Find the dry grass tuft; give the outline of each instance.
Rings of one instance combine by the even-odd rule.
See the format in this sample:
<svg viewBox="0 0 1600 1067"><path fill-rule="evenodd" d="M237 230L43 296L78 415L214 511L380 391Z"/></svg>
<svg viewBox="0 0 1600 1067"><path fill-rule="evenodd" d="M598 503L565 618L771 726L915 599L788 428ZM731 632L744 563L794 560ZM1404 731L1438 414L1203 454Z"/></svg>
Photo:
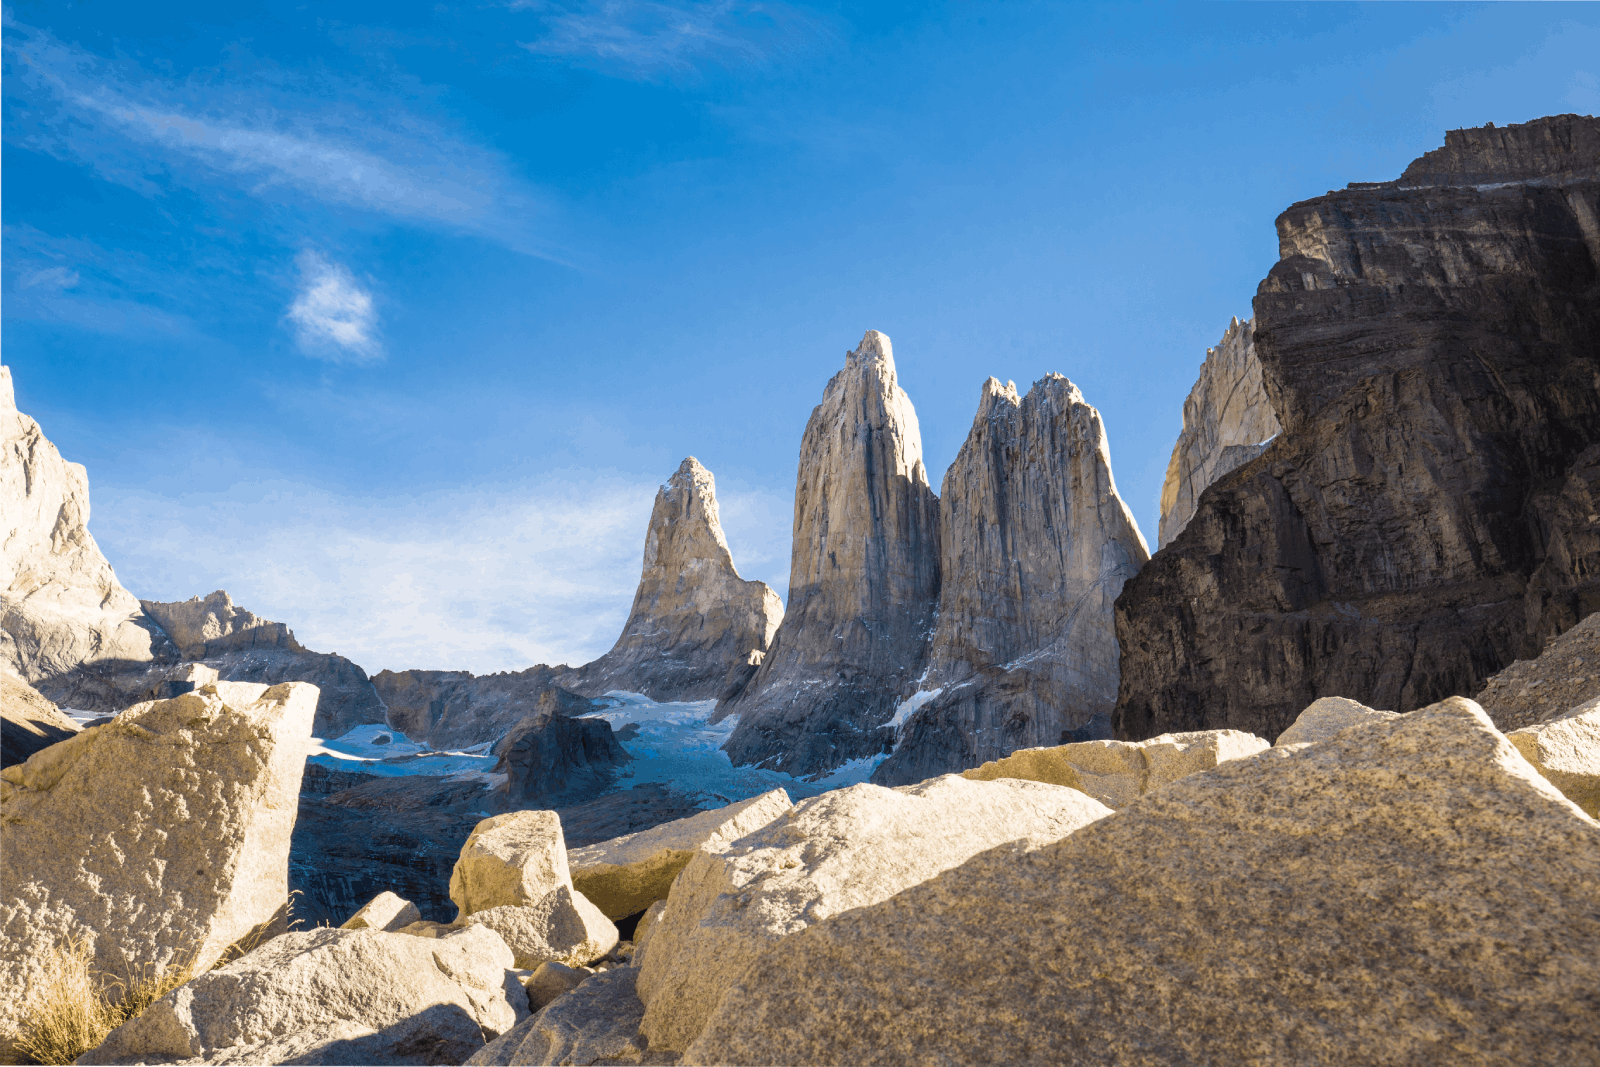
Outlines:
<svg viewBox="0 0 1600 1067"><path fill-rule="evenodd" d="M153 1002L192 978L189 968L152 972L138 978L107 981L92 968L93 954L85 943L69 941L58 947L46 962L45 973L31 992L25 1016L14 1047L24 1063L70 1064L80 1055L100 1045L112 1030L141 1013Z"/></svg>

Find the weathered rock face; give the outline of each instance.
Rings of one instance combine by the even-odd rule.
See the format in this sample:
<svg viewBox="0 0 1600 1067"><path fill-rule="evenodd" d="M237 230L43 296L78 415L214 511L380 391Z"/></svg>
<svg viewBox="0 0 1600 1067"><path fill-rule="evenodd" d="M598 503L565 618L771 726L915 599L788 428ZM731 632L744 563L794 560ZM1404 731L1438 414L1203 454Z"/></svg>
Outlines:
<svg viewBox="0 0 1600 1067"><path fill-rule="evenodd" d="M1184 404L1182 430L1173 451L1162 490L1159 547L1170 543L1187 524L1204 489L1224 475L1261 453L1281 428L1265 391L1260 362L1254 348L1253 324L1233 318L1218 347L1208 349L1197 380Z"/></svg>
<svg viewBox="0 0 1600 1067"><path fill-rule="evenodd" d="M493 1067L516 1064L586 1065L611 1062L640 1063L647 1044L637 1033L644 1009L635 992L637 970L631 967L619 967L593 976L569 993L485 1047L465 1062L471 1067Z"/></svg>
<svg viewBox="0 0 1600 1067"><path fill-rule="evenodd" d="M1507 738L1537 770L1592 818L1600 818L1600 698L1557 716L1510 733Z"/></svg>
<svg viewBox="0 0 1600 1067"><path fill-rule="evenodd" d="M728 806L585 847L568 849L568 861L573 884L612 919L635 915L667 897L673 881L698 851L718 852L783 815L793 807L786 792L779 789Z"/></svg>
<svg viewBox="0 0 1600 1067"><path fill-rule="evenodd" d="M501 739L529 715L539 711L546 694L554 695L556 713L567 716L581 715L606 706L557 686L556 680L567 668L537 665L524 671L475 676L468 672L411 670L402 672L382 671L371 680L388 710L387 724L415 740L425 740L431 747L441 750L457 749Z"/></svg>
<svg viewBox="0 0 1600 1067"><path fill-rule="evenodd" d="M301 683L272 687L222 683L171 700L135 706L107 725L89 728L32 756L26 763L0 770L0 819L4 836L0 872L0 986L24 992L39 972L40 960L65 937L90 945L98 971L117 977L172 966L210 967L231 943L270 921L286 903L288 852L316 698L315 688ZM0 1033L8 1029L20 998L0 998Z"/></svg>
<svg viewBox="0 0 1600 1067"><path fill-rule="evenodd" d="M340 929L373 929L389 932L393 932L422 920L420 912L414 903L400 897L391 891L385 891L365 905L341 925Z"/></svg>
<svg viewBox="0 0 1600 1067"><path fill-rule="evenodd" d="M691 456L657 493L645 542L642 575L629 618L614 648L601 658L558 677L561 686L592 698L616 689L642 693L660 702L718 698L729 670L753 651L765 651L784 613L780 599L766 583L740 579L720 524L713 474Z"/></svg>
<svg viewBox="0 0 1600 1067"><path fill-rule="evenodd" d="M145 613L173 641L183 659L201 662L217 671L222 680L275 684L300 680L317 686L320 693L314 730L318 737L339 737L357 725L385 722L386 708L362 668L338 654L319 654L302 647L285 624L266 620L234 604L227 592L220 590L182 602L141 601ZM148 686L150 674L140 681Z"/></svg>
<svg viewBox="0 0 1600 1067"><path fill-rule="evenodd" d="M463 921L474 912L504 905L521 906L536 904L557 887L572 887L560 817L552 810L523 810L492 817L479 823L463 846L450 881L450 894Z"/></svg>
<svg viewBox="0 0 1600 1067"><path fill-rule="evenodd" d="M20 678L0 665L0 766L9 766L23 762L39 750L79 733L80 726Z"/></svg>
<svg viewBox="0 0 1600 1067"><path fill-rule="evenodd" d="M1227 726L1274 738L1314 698L1337 695L1402 713L1455 693L1477 692L1489 676L1577 621L1579 608L1600 596L1600 569L1561 561L1586 558L1594 521L1577 509L1590 448L1600 443L1600 119L1561 116L1503 129L1451 131L1444 151L1423 158L1398 182L1366 185L1294 205L1278 219L1281 257L1255 298L1255 342L1267 391L1284 430L1263 454L1218 481L1204 494L1186 530L1125 587L1116 612L1123 673L1115 727L1119 738ZM1471 160L1472 184L1439 184L1452 173L1450 160Z"/></svg>
<svg viewBox="0 0 1600 1067"><path fill-rule="evenodd" d="M1260 738L1239 731L1225 730L1163 735L1143 742L1091 741L1052 747L1019 750L1001 759L961 773L964 778L979 781L1011 779L1043 782L1077 789L1110 808L1120 809L1149 793L1196 773L1211 770L1221 763L1251 755L1270 747Z"/></svg>
<svg viewBox="0 0 1600 1067"><path fill-rule="evenodd" d="M540 709L517 724L493 750L500 756L495 771L507 774L506 792L514 801L550 801L598 792L612 782L618 769L633 759L616 739L612 725L603 719L573 718L561 714L555 691L548 691L540 697Z"/></svg>
<svg viewBox="0 0 1600 1067"><path fill-rule="evenodd" d="M830 380L805 429L798 468L788 609L759 668L736 699L719 704L718 716L736 712L740 721L724 747L735 764L760 763L790 773L811 775L881 751L880 728L920 673L939 593L938 504L922 463L920 431L912 404L898 385L889 338L869 330L858 349L848 354L845 368Z"/></svg>
<svg viewBox="0 0 1600 1067"><path fill-rule="evenodd" d="M1600 828L1540 777L1471 702L1455 699L1407 716L1357 727L1316 745L1267 751L1178 782L1056 843L1024 842L1003 846L885 901L832 917L772 946L725 996L683 1062L757 1064L979 1063L1276 1064L1572 1062L1591 1058L1600 1041L1600 921L1593 890L1600 878ZM1012 931L1026 931L1026 948L1011 952Z"/></svg>
<svg viewBox="0 0 1600 1067"><path fill-rule="evenodd" d="M1543 721L1600 697L1600 612L1589 616L1555 640L1535 659L1517 661L1490 678L1476 698L1498 728L1507 733Z"/></svg>
<svg viewBox="0 0 1600 1067"><path fill-rule="evenodd" d="M585 966L608 953L618 945L619 933L615 925L584 896L567 885L560 885L535 903L527 905L502 905L476 911L465 919L466 923L486 926L496 932L512 950L517 968L532 969L551 961L570 966Z"/></svg>
<svg viewBox="0 0 1600 1067"><path fill-rule="evenodd" d="M1358 702L1340 697L1323 697L1314 702L1299 715L1290 727L1280 734L1275 744L1279 746L1323 741L1352 726L1377 720L1395 719L1396 713L1368 708Z"/></svg>
<svg viewBox="0 0 1600 1067"><path fill-rule="evenodd" d="M116 671L153 661L151 628L140 623L139 602L122 587L88 529L90 506L86 468L63 459L35 421L17 410L10 368L0 366L0 665L8 665L49 699L72 706L85 706L69 700L76 688L69 676L81 668Z"/></svg>
<svg viewBox="0 0 1600 1067"><path fill-rule="evenodd" d="M512 969L512 953L492 931L478 925L430 940L374 930L317 929L284 934L239 960L197 978L157 1001L138 1017L115 1030L100 1047L80 1059L81 1063L104 1064L184 1061L193 1063L406 1064L459 1063L484 1047L484 1036L508 1032L528 1016L525 997Z"/></svg>
<svg viewBox="0 0 1600 1067"><path fill-rule="evenodd" d="M640 968L638 991L647 1008L642 1028L652 1048L685 1049L725 995L761 953L776 942L825 918L888 898L1003 841L1029 835L1058 839L1110 813L1109 809L1076 790L1029 781L978 782L947 776L895 791L872 785L853 786L804 801L783 817L717 853L698 851L678 877L662 913L653 925Z"/></svg>
<svg viewBox="0 0 1600 1067"><path fill-rule="evenodd" d="M1067 378L1054 374L1039 380L1021 400L1012 384L987 379L971 432L944 479L940 501L941 581L938 624L918 691L901 707L914 710L903 724L895 752L877 770L872 780L887 785L906 784L979 764L1020 748L1057 744L1068 737L1108 737L1119 677L1113 606L1123 586L1149 557L1142 535L1114 486L1106 437L1099 414Z"/></svg>

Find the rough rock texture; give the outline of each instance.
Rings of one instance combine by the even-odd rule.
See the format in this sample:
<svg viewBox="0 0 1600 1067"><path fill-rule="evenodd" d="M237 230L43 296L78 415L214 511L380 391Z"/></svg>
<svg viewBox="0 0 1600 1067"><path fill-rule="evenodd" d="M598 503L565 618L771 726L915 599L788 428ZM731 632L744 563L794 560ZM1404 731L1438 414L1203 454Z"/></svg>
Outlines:
<svg viewBox="0 0 1600 1067"><path fill-rule="evenodd" d="M553 690L541 695L538 710L514 726L493 750L500 756L495 772L508 774L506 791L513 800L548 799L596 792L612 783L617 769L633 759L616 739L611 723L599 718L572 718L559 713L558 696Z"/></svg>
<svg viewBox="0 0 1600 1067"><path fill-rule="evenodd" d="M717 699L729 671L753 650L765 652L783 615L782 601L766 583L740 579L720 524L713 474L690 456L657 494L645 542L642 574L627 624L614 647L599 659L558 677L562 686L591 698L616 689L641 693L659 701Z"/></svg>
<svg viewBox="0 0 1600 1067"><path fill-rule="evenodd" d="M415 670L402 672L382 671L371 680L388 709L387 724L414 740L423 740L437 750L459 749L488 742L496 742L520 722L547 705L541 701L554 700L558 715L578 716L607 706L558 687L554 679L567 668L539 665L523 671L476 676L468 672Z"/></svg>
<svg viewBox="0 0 1600 1067"><path fill-rule="evenodd" d="M635 967L642 963L642 954L666 908L666 900L660 900L651 905L638 920L634 932L634 940L635 950L633 960Z"/></svg>
<svg viewBox="0 0 1600 1067"><path fill-rule="evenodd" d="M415 904L390 891L385 891L361 908L342 925L340 929L375 929L388 932L393 932L422 920L420 912Z"/></svg>
<svg viewBox="0 0 1600 1067"><path fill-rule="evenodd" d="M1265 391L1261 365L1254 348L1253 323L1233 318L1217 347L1208 349L1198 377L1184 404L1182 429L1173 450L1160 497L1159 547L1169 544L1193 517L1199 496L1210 484L1258 455L1282 429Z"/></svg>
<svg viewBox="0 0 1600 1067"><path fill-rule="evenodd" d="M1395 719L1396 713L1368 708L1356 701L1340 697L1324 697L1312 702L1278 738L1275 744L1279 746L1323 741L1351 726L1376 720Z"/></svg>
<svg viewBox="0 0 1600 1067"><path fill-rule="evenodd" d="M69 699L78 687L72 675L81 670L114 672L153 661L151 628L142 624L138 601L122 587L87 528L90 512L87 472L81 464L65 461L35 421L17 410L10 368L0 366L0 668L8 666L53 701L85 707Z"/></svg>
<svg viewBox="0 0 1600 1067"><path fill-rule="evenodd" d="M522 810L499 815L480 821L464 844L450 880L450 896L459 909L458 920L464 920L477 911L504 905L535 905L557 887L572 887L560 817L552 810Z"/></svg>
<svg viewBox="0 0 1600 1067"><path fill-rule="evenodd" d="M773 946L725 997L685 1062L755 1064L1009 1063L1014 1064L1472 1064L1593 1062L1600 1040L1600 828L1538 775L1472 703L1457 698L1399 719L1358 726L1318 745L1271 750L1186 779L1055 843L1032 841L1003 846L886 901L836 916ZM1001 934L1025 930L1025 944L1013 950Z"/></svg>
<svg viewBox="0 0 1600 1067"><path fill-rule="evenodd" d="M793 807L787 794L781 788L747 800L583 848L569 849L567 856L573 884L610 918L622 918L639 913L667 897L673 881L697 851L720 852L733 842L771 823Z"/></svg>
<svg viewBox="0 0 1600 1067"><path fill-rule="evenodd" d="M638 972L632 967L621 967L589 977L583 983L466 1060L471 1067L514 1064L589 1065L604 1062L654 1062L642 1058L646 1045L637 1033L644 1009L634 990Z"/></svg>
<svg viewBox="0 0 1600 1067"><path fill-rule="evenodd" d="M922 460L920 430L910 400L899 386L889 337L871 330L830 382L808 422L801 445L796 492L788 609L758 670L735 699L718 704L717 716L741 716L725 747L735 765L756 763L794 774L816 774L882 751L880 728L920 673L939 593L938 499L931 490Z"/></svg>
<svg viewBox="0 0 1600 1067"><path fill-rule="evenodd" d="M1237 731L1223 730L1164 735L1144 742L1091 741L1046 748L1026 749L962 773L965 779L983 781L1011 779L1043 782L1077 789L1112 809L1120 809L1150 792L1188 776L1213 769L1223 762L1252 755L1270 746L1261 738Z"/></svg>
<svg viewBox="0 0 1600 1067"><path fill-rule="evenodd" d="M538 966L524 984L528 999L530 1010L538 1011L555 999L577 987L588 976L587 972L553 961L546 961Z"/></svg>
<svg viewBox="0 0 1600 1067"><path fill-rule="evenodd" d="M1600 696L1600 612L1589 616L1555 640L1535 659L1517 661L1490 678L1476 698L1499 729L1507 733L1561 714Z"/></svg>
<svg viewBox="0 0 1600 1067"><path fill-rule="evenodd" d="M268 687L224 683L167 701L134 706L110 724L85 730L0 773L0 986L23 994L39 973L41 956L67 937L91 947L97 970L117 978L148 968L210 967L234 941L271 922L287 901L287 857L316 699L315 688L301 683ZM21 996L0 998L0 1033L8 1029Z"/></svg>
<svg viewBox="0 0 1600 1067"><path fill-rule="evenodd" d="M79 732L79 725L19 677L0 664L0 766L9 766L23 762L35 753Z"/></svg>
<svg viewBox="0 0 1600 1067"><path fill-rule="evenodd" d="M360 724L385 722L386 708L362 668L340 655L315 653L301 646L285 624L265 620L234 604L226 591L217 590L205 597L171 603L141 601L145 614L163 629L185 659L199 661L216 670L223 680L275 684L292 681L314 683L320 690L314 734L327 738L338 737Z"/></svg>
<svg viewBox="0 0 1600 1067"><path fill-rule="evenodd" d="M1510 733L1507 738L1531 764L1564 794L1593 818L1600 818L1600 698L1563 714Z"/></svg>
<svg viewBox="0 0 1600 1067"><path fill-rule="evenodd" d="M301 893L294 898L294 915L304 926L337 925L381 891L392 890L415 902L426 920L449 922L458 911L447 891L462 846L485 814L504 811L511 801L502 790L489 790L481 781L422 776L380 777L307 765L290 855L290 886ZM576 847L698 812L692 798L654 783L558 808L568 846Z"/></svg>
<svg viewBox="0 0 1600 1067"><path fill-rule="evenodd" d="M1275 738L1297 710L1328 694L1403 712L1456 693L1471 693L1518 656L1529 658L1600 601L1600 561L1581 563L1595 523L1567 490L1596 464L1589 450L1600 440L1600 119L1561 116L1503 129L1452 131L1434 160L1469 159L1475 185L1422 184L1414 168L1400 182L1369 185L1296 204L1277 219L1281 256L1255 297L1255 341L1265 385L1284 430L1263 454L1210 486L1185 531L1125 586L1116 611L1123 666L1115 735L1133 739L1168 731L1231 727Z"/></svg>
<svg viewBox="0 0 1600 1067"><path fill-rule="evenodd" d="M678 877L640 963L639 994L648 1008L641 1028L653 1048L686 1049L723 997L761 953L775 942L832 915L882 901L1004 841L1034 835L1054 841L1110 813L1109 809L1075 790L1028 781L977 782L946 776L899 790L861 784L804 801L774 823L742 839L722 853L698 852Z"/></svg>
<svg viewBox="0 0 1600 1067"><path fill-rule="evenodd" d="M557 887L535 904L526 906L504 905L476 911L465 919L466 923L484 925L498 933L512 951L518 968L532 969L549 960L574 967L586 965L604 956L617 946L619 939L617 927L582 894L564 885Z"/></svg>
<svg viewBox="0 0 1600 1067"><path fill-rule="evenodd" d="M508 1032L528 1016L525 996L511 968L511 952L485 927L469 927L433 940L371 930L321 929L284 934L245 957L180 987L116 1030L80 1063L107 1064L180 1060L207 1063L418 1064L458 1063L482 1048L486 1038Z"/></svg>
<svg viewBox="0 0 1600 1067"><path fill-rule="evenodd" d="M1109 735L1119 676L1113 605L1124 584L1150 557L1141 533L1115 488L1106 436L1099 414L1068 379L1055 373L1038 381L1021 400L1013 384L987 379L969 436L944 477L940 501L941 587L937 626L923 675L896 720L908 711L894 753L877 768L872 781L887 785L907 784L969 767L1023 748Z"/></svg>

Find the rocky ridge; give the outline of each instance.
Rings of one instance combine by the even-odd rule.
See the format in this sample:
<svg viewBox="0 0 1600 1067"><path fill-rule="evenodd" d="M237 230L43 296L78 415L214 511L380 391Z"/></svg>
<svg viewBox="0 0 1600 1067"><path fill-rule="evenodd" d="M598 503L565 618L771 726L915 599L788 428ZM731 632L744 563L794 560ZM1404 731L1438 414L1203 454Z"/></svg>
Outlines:
<svg viewBox="0 0 1600 1067"><path fill-rule="evenodd" d="M556 676L561 687L594 698L614 689L637 692L659 701L711 700L722 694L729 671L753 652L765 652L783 615L782 601L766 583L740 579L721 526L712 473L690 456L656 495L645 543L642 574L628 620L615 646L599 659Z"/></svg>
<svg viewBox="0 0 1600 1067"><path fill-rule="evenodd" d="M607 706L563 689L555 681L567 669L540 664L522 671L479 676L463 671L381 671L371 679L374 687L388 709L387 724L413 740L424 741L437 750L461 749L485 743L497 743L514 727L553 699L556 713L563 716L579 716Z"/></svg>
<svg viewBox="0 0 1600 1067"><path fill-rule="evenodd" d="M1481 688L1489 676L1573 625L1600 596L1593 514L1582 511L1600 442L1600 228L1600 120L1569 114L1496 130L1451 131L1445 149L1422 158L1398 182L1368 184L1296 204L1278 218L1281 257L1255 296L1254 335L1266 391L1284 431L1261 455L1220 479L1203 494L1186 530L1125 586L1116 610L1123 669L1115 726L1119 738L1226 726L1276 738L1298 709L1320 696L1340 695L1401 712Z"/></svg>
<svg viewBox="0 0 1600 1067"><path fill-rule="evenodd" d="M903 704L897 748L872 777L882 785L906 784L1001 757L1016 749L1109 735L1119 677L1113 606L1122 586L1150 558L1143 537L1115 487L1105 431L1099 414L1068 379L1055 373L1037 381L1022 399L1013 384L987 379L969 436L945 475L940 496L940 594L937 625L916 690Z"/></svg>
<svg viewBox="0 0 1600 1067"><path fill-rule="evenodd" d="M845 368L831 379L806 425L798 467L788 608L765 657L741 692L718 705L717 716L740 715L725 748L735 764L759 764L794 774L814 774L881 751L879 729L920 674L939 592L938 501L927 480L915 410L898 384L891 343L885 334L869 330L856 350L847 353Z"/></svg>
<svg viewBox="0 0 1600 1067"><path fill-rule="evenodd" d="M1213 482L1260 454L1281 429L1265 390L1260 363L1254 348L1253 322L1233 319L1216 348L1208 348L1197 381L1184 402L1182 430L1172 453L1161 494L1158 547L1170 543L1186 525L1194 513L1199 495Z"/></svg>

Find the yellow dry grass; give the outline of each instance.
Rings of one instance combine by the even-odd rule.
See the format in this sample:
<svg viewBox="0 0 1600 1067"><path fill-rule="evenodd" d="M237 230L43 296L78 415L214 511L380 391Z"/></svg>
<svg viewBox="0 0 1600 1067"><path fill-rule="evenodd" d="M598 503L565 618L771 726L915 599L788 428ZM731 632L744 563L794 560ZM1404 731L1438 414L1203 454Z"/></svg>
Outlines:
<svg viewBox="0 0 1600 1067"><path fill-rule="evenodd" d="M21 1063L70 1064L83 1053L100 1045L113 1029L144 1011L150 1004L193 977L187 968L149 973L143 976L108 980L92 968L93 954L85 943L67 942L57 948L46 962L45 973L30 993L24 1017L13 1047Z"/></svg>

